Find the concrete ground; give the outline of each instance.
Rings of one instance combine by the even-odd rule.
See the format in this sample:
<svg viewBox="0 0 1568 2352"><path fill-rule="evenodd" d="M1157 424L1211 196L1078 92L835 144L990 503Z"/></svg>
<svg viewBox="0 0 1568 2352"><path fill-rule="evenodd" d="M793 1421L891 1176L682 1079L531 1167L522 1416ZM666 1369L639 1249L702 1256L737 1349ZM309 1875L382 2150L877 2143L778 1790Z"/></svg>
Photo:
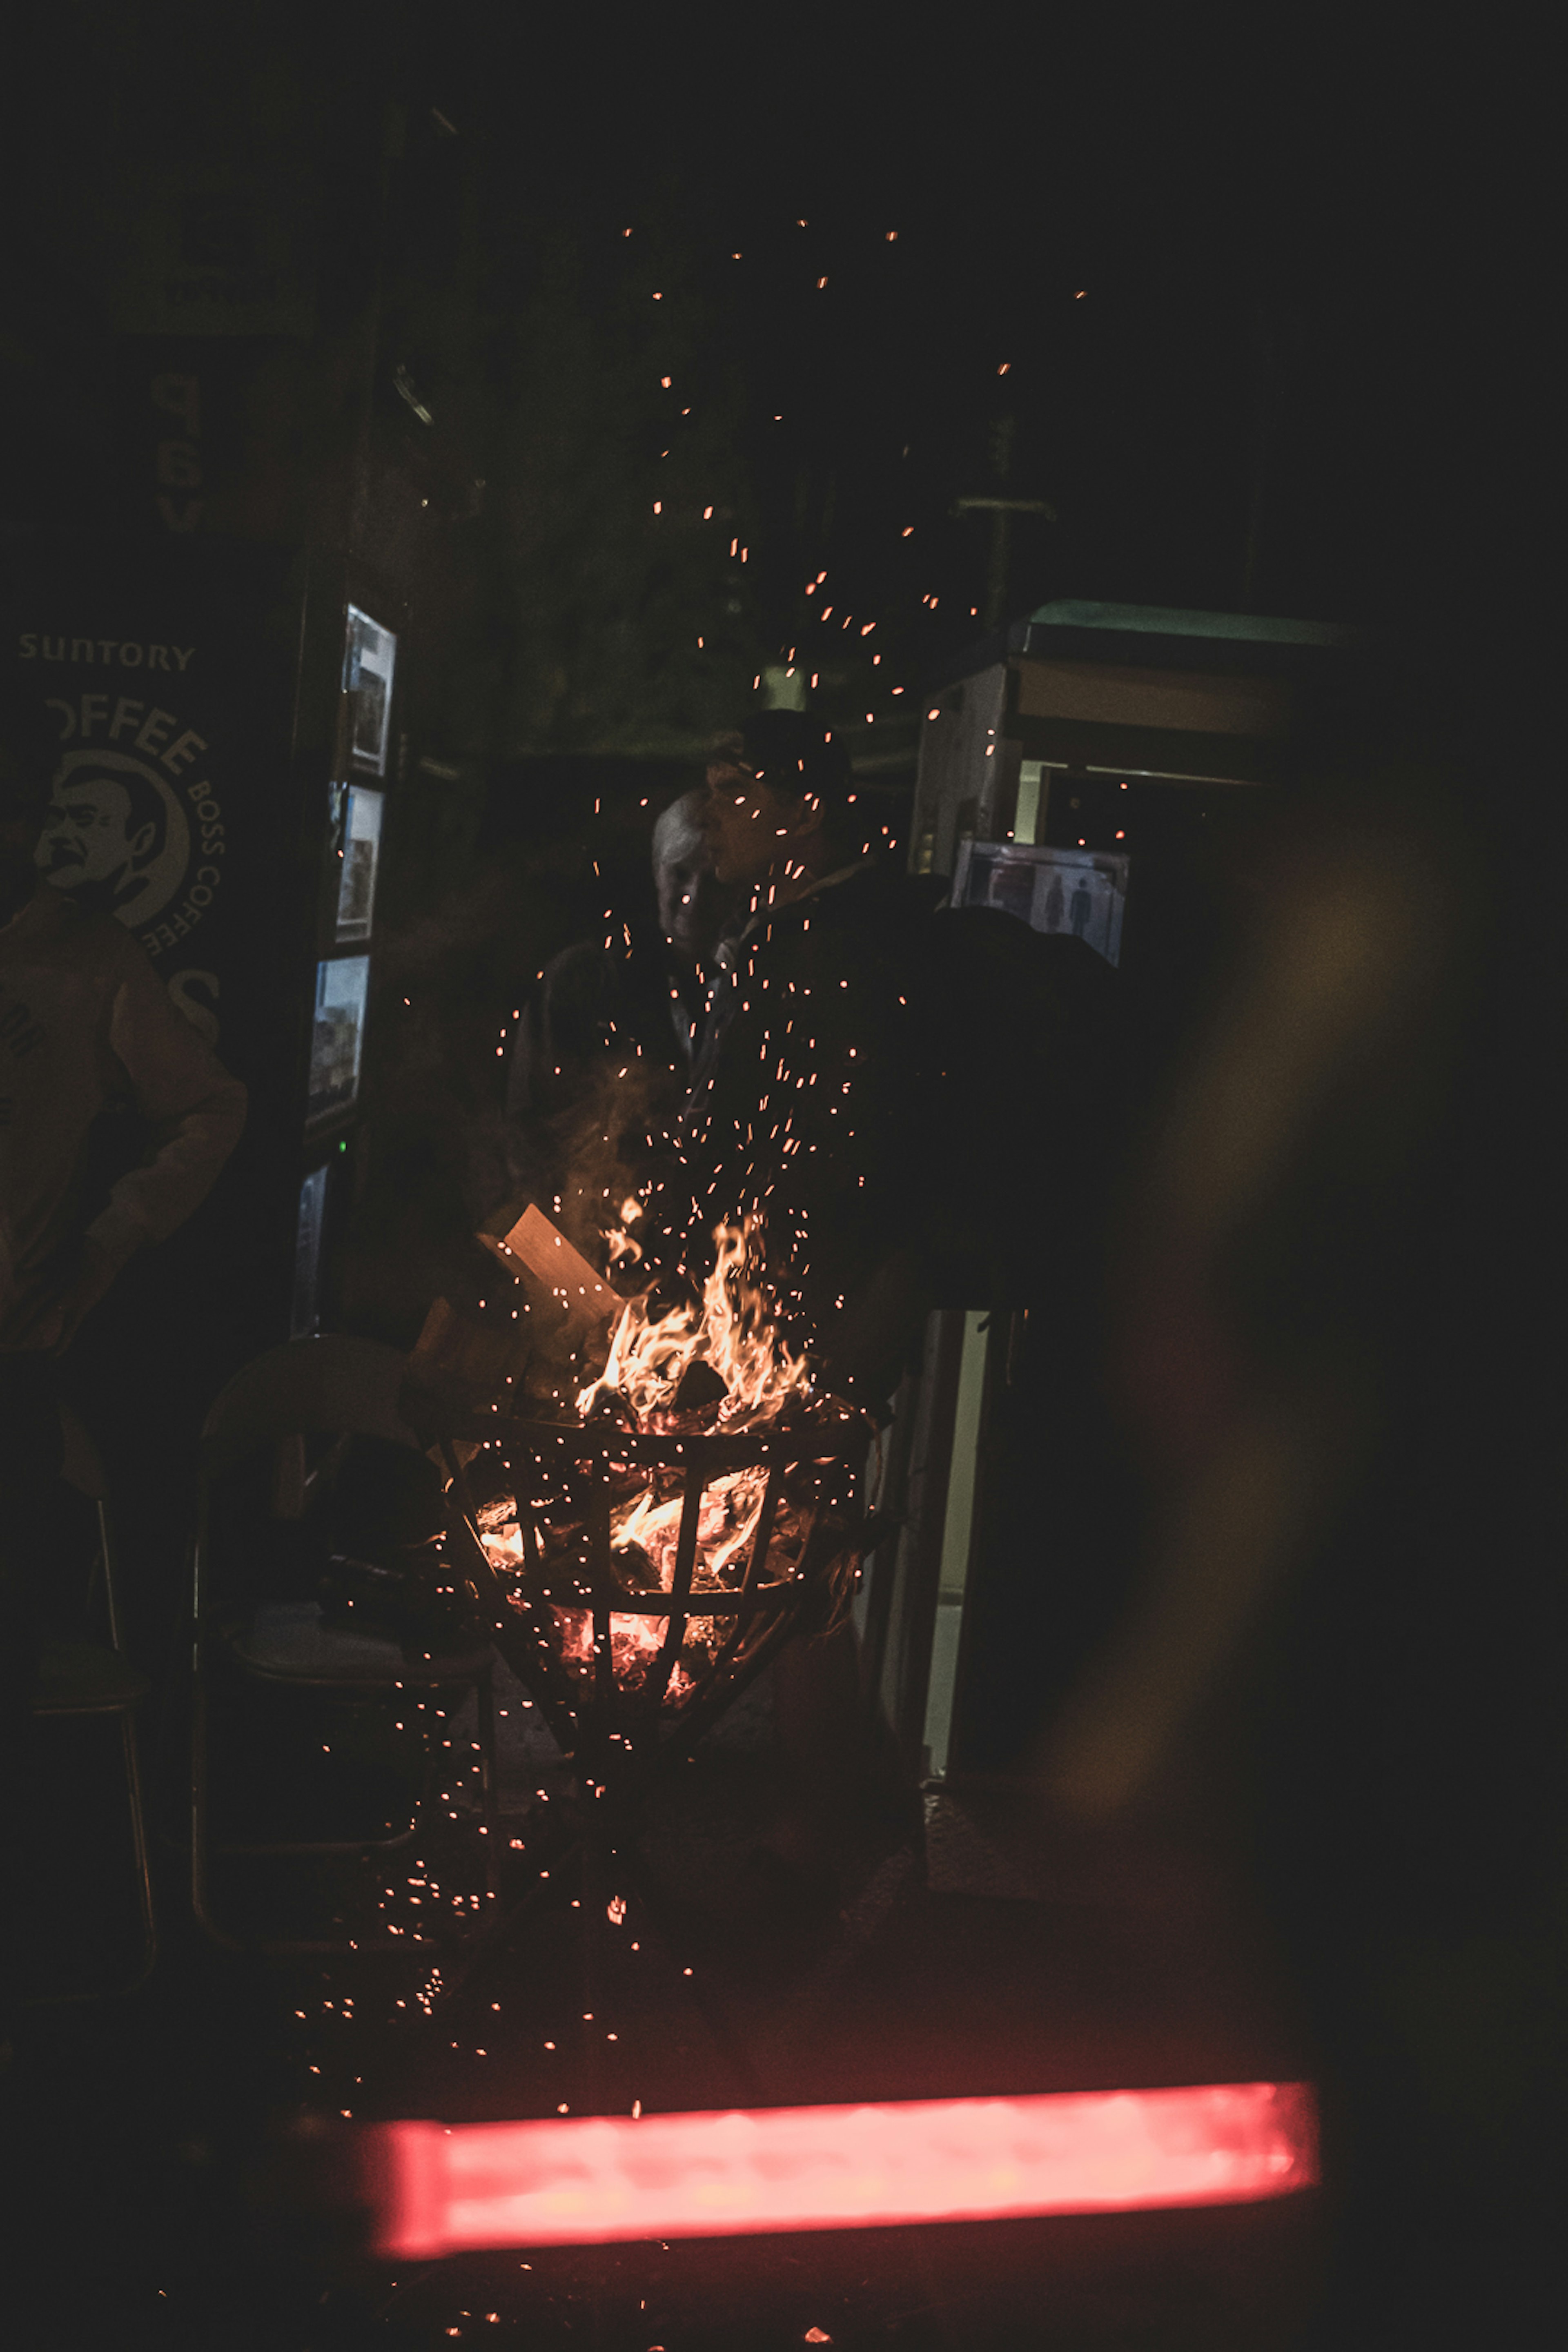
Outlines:
<svg viewBox="0 0 1568 2352"><path fill-rule="evenodd" d="M367 2257L350 2202L345 2136L360 2124L405 2116L462 2120L919 2097L1300 2076L1307 2069L1267 1943L1212 1857L1170 1843L1051 1853L1001 1800L938 1794L865 1818L834 1840L834 1882L795 1875L771 1854L780 1780L766 1685L745 1696L652 1804L633 1874L565 1857L496 1930L485 1895L471 1768L471 1714L432 1733L451 1790L408 1847L377 1863L253 1864L221 1890L234 1917L315 1924L393 1948L289 1962L216 1950L195 1927L184 1887L175 1772L159 1806L162 1956L148 1987L125 2002L29 2011L3 2101L19 2181L5 2341L17 2352L142 2345L184 2352L298 2352L479 2343L694 2352L792 2346L1163 2347L1259 2352L1294 2341L1321 2262L1317 2196L1226 2210L541 2251L394 2264ZM80 1742L43 1759L39 1806L58 1815L52 1871L36 1891L39 1979L57 1987L114 1958L120 1929L111 1759ZM567 1771L521 1688L503 1676L499 1723L508 1857L570 1800ZM375 1785L364 1744L297 1722L301 1745L346 1752L358 1801Z"/></svg>

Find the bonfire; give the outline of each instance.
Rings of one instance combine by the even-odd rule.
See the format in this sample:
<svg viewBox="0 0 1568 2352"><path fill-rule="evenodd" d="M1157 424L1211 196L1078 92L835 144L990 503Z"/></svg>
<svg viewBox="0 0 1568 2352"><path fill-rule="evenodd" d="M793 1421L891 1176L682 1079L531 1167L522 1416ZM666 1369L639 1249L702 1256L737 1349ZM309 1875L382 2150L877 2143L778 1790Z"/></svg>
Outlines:
<svg viewBox="0 0 1568 2352"><path fill-rule="evenodd" d="M650 1288L618 1307L600 1372L579 1390L570 1421L493 1420L475 1432L477 1457L452 1465L472 1585L496 1622L497 1642L538 1697L595 1794L639 1749L664 1745L678 1720L687 1746L793 1631L829 1625L847 1607L860 1551L859 1488L871 1430L866 1415L825 1391L806 1353L781 1335L765 1283L760 1225L721 1224L700 1301L662 1309ZM611 1265L624 1276L636 1250L624 1237ZM563 1244L545 1226L557 1270Z"/></svg>

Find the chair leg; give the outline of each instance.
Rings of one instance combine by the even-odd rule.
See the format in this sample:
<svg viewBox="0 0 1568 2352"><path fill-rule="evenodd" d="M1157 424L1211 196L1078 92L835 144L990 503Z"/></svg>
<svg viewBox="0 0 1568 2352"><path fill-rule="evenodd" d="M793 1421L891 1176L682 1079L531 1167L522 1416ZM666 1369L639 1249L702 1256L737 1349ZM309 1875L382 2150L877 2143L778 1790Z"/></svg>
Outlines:
<svg viewBox="0 0 1568 2352"><path fill-rule="evenodd" d="M192 1698L192 1769L191 1893L194 1916L206 1936L222 1948L237 1952L246 1949L243 1940L233 1936L217 1921L212 1910L207 1880L209 1813L207 1713L205 1682L199 1657L195 1668Z"/></svg>
<svg viewBox="0 0 1568 2352"><path fill-rule="evenodd" d="M159 1949L137 1735L133 1717L128 1709L122 1717L122 1740L126 1771L128 1801L142 1935L142 1956L140 1967L125 1990L136 1990L147 1980L155 1964Z"/></svg>
<svg viewBox="0 0 1568 2352"><path fill-rule="evenodd" d="M492 1900L499 1887L500 1865L500 1843L498 1764L492 1661L476 1683L476 1707L481 1773L481 1816L486 1852L485 1862L486 1885Z"/></svg>
<svg viewBox="0 0 1568 2352"><path fill-rule="evenodd" d="M150 1854L133 1713L127 1706L120 1711L129 1820L137 1884L137 1906L141 1935L139 1958L133 1970L123 1981L77 1992L34 1996L22 2004L27 2008L65 2007L127 1997L140 1990L151 1975L159 1949L152 1885Z"/></svg>

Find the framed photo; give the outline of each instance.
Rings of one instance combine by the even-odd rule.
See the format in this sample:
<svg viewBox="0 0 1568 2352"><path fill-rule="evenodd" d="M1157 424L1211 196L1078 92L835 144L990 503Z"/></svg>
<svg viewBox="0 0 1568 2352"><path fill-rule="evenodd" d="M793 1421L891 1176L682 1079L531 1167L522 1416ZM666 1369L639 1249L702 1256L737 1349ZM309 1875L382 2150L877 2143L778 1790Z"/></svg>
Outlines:
<svg viewBox="0 0 1568 2352"><path fill-rule="evenodd" d="M341 861L334 937L340 944L371 938L384 801L383 793L358 784L334 784L334 827Z"/></svg>
<svg viewBox="0 0 1568 2352"><path fill-rule="evenodd" d="M397 637L353 604L347 607L347 637L342 686L351 701L350 751L353 764L381 776L385 775Z"/></svg>
<svg viewBox="0 0 1568 2352"><path fill-rule="evenodd" d="M1119 963L1130 862L1127 855L1014 843L986 843L965 840L959 845L950 902L955 906L990 906L1013 914L1040 932L1062 932L1079 937L1114 966Z"/></svg>
<svg viewBox="0 0 1568 2352"><path fill-rule="evenodd" d="M325 1163L304 1176L300 1193L290 1324L290 1338L311 1336L319 1328L321 1318L321 1276L330 1165Z"/></svg>
<svg viewBox="0 0 1568 2352"><path fill-rule="evenodd" d="M317 1127L351 1109L357 1097L370 969L368 955L327 960L318 964L315 1013L308 1090L307 1126Z"/></svg>

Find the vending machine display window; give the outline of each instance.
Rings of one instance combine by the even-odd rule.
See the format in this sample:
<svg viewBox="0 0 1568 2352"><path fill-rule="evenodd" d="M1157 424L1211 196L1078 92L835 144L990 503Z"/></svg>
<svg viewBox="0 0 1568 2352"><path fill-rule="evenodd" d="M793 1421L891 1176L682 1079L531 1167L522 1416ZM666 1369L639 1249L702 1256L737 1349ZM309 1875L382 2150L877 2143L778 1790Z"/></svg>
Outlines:
<svg viewBox="0 0 1568 2352"><path fill-rule="evenodd" d="M326 1214L329 1166L324 1164L305 1175L300 1192L289 1337L296 1339L310 1336L319 1328L321 1318L321 1277Z"/></svg>
<svg viewBox="0 0 1568 2352"><path fill-rule="evenodd" d="M958 847L951 900L954 906L990 906L1016 915L1039 932L1065 932L1081 938L1113 966L1119 964L1130 861L1128 856L1015 843L986 843L965 840Z"/></svg>
<svg viewBox="0 0 1568 2352"><path fill-rule="evenodd" d="M318 964L315 1014L308 1090L307 1126L318 1128L352 1108L358 1094L370 967L368 955L328 960Z"/></svg>
<svg viewBox="0 0 1568 2352"><path fill-rule="evenodd" d="M334 827L341 859L334 935L340 944L371 938L384 802L383 793L359 785L335 784L332 788L334 803Z"/></svg>
<svg viewBox="0 0 1568 2352"><path fill-rule="evenodd" d="M350 751L354 765L381 776L385 775L397 638L394 633L383 627L352 603L347 609L347 637L342 684L351 704Z"/></svg>

